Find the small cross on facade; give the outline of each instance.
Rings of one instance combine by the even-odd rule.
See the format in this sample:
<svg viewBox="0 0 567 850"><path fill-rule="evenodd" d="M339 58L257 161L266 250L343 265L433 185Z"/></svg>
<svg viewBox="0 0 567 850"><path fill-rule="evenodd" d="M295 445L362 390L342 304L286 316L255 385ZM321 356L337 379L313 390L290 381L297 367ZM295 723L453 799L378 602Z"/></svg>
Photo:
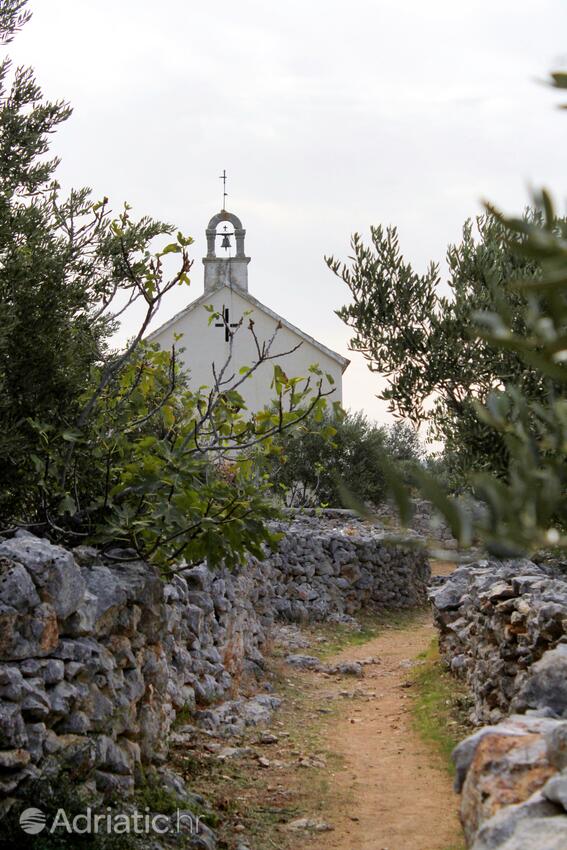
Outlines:
<svg viewBox="0 0 567 850"><path fill-rule="evenodd" d="M227 343L232 335L230 329L238 327L238 323L230 323L229 308L223 306L222 313L222 321L215 323L215 327L224 328L225 332L225 340Z"/></svg>

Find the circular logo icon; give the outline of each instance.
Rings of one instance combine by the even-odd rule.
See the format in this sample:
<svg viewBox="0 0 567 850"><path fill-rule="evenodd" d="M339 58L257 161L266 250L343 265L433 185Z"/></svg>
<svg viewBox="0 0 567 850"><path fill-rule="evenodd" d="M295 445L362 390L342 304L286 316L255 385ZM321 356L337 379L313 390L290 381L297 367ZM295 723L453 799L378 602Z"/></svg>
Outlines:
<svg viewBox="0 0 567 850"><path fill-rule="evenodd" d="M46 827L46 816L40 809L31 807L24 810L20 816L19 821L21 827L24 832L28 834L38 834Z"/></svg>

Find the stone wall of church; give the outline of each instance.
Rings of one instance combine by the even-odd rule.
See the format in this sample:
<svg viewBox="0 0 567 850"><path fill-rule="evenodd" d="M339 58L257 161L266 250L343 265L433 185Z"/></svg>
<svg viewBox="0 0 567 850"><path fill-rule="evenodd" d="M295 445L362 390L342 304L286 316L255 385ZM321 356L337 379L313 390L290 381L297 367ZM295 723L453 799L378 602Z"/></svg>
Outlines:
<svg viewBox="0 0 567 850"><path fill-rule="evenodd" d="M130 793L149 765L159 766L166 758L171 725L181 709L199 710L234 695L243 672L260 676L264 663L262 649L276 620L307 621L352 615L364 606L407 607L424 601L429 569L425 556L416 550L387 544L379 532L349 518L305 517L280 526L284 534L278 551L233 573L197 566L165 583L145 562L113 563L88 547L69 551L24 532L0 543L0 796L5 810L12 798L29 794L35 779L57 776L63 768L73 782L102 793ZM257 697L259 711L275 698L267 695Z"/></svg>

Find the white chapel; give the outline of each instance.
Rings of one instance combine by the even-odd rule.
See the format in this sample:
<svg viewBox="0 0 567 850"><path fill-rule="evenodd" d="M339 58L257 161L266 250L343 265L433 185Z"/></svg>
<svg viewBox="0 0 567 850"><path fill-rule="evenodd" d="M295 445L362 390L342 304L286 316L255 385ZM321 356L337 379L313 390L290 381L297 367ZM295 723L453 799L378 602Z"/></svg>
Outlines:
<svg viewBox="0 0 567 850"><path fill-rule="evenodd" d="M248 291L248 266L251 259L245 255L245 231L238 217L224 209L211 218L206 230L207 255L204 259L204 293L149 336L149 340L157 343L163 348L184 348L181 357L184 367L189 371L191 387L213 386L213 365L218 373L232 351L231 367L226 371L238 375L239 368L252 365L257 359L256 344L249 328L252 319L254 332L260 344L269 341L278 329L270 350L271 355L292 351L279 359L266 361L238 388L250 411L260 410L273 399L273 391L270 387L275 361L289 377L308 376L308 367L317 363L323 373L329 373L334 381L333 387L324 379L323 390L335 389L328 401L342 401L342 375L350 361L322 344L263 304ZM210 323L211 307L220 317ZM217 250L224 251L226 256L217 256Z"/></svg>

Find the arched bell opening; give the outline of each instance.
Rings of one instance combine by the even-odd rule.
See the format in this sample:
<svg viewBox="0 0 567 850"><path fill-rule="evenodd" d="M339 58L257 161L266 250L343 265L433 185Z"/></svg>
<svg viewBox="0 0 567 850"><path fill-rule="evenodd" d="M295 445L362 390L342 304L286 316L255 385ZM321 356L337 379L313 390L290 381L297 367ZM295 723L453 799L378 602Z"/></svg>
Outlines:
<svg viewBox="0 0 567 850"><path fill-rule="evenodd" d="M239 218L233 214L223 210L211 219L206 230L207 242L207 257L225 259L232 255L241 259L245 257L244 243L245 231Z"/></svg>
<svg viewBox="0 0 567 850"><path fill-rule="evenodd" d="M236 245L236 233L233 225L229 223L224 222L217 225L215 239L215 253L222 258L230 257L235 253Z"/></svg>
<svg viewBox="0 0 567 850"><path fill-rule="evenodd" d="M205 292L209 292L221 286L226 285L248 291L248 275L247 268L250 258L246 257L244 247L245 231L239 218L235 215L223 210L212 217L206 229L207 245L207 255L203 260L205 268Z"/></svg>

